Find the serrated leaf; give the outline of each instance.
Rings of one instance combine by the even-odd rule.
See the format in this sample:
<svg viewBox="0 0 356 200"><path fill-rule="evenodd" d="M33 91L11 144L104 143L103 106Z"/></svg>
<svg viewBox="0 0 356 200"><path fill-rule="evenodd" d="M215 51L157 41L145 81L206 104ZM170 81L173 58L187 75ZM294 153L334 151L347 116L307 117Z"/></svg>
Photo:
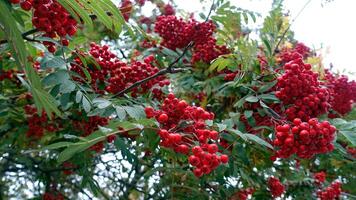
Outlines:
<svg viewBox="0 0 356 200"><path fill-rule="evenodd" d="M92 100L93 104L97 106L99 109L103 109L111 105L113 103L109 101L109 100L101 98L97 98Z"/></svg>
<svg viewBox="0 0 356 200"><path fill-rule="evenodd" d="M269 90L274 86L276 85L277 81L275 80L276 81L269 82L261 86L258 91L259 93L263 93Z"/></svg>
<svg viewBox="0 0 356 200"><path fill-rule="evenodd" d="M246 118L251 118L253 114L253 111L249 110L245 110L244 113L244 114Z"/></svg>
<svg viewBox="0 0 356 200"><path fill-rule="evenodd" d="M86 113L87 111L87 113L90 112L91 108L91 105L89 101L86 96L83 96L82 101L82 105Z"/></svg>
<svg viewBox="0 0 356 200"><path fill-rule="evenodd" d="M83 94L79 89L76 94L76 103L80 103L82 100Z"/></svg>
<svg viewBox="0 0 356 200"><path fill-rule="evenodd" d="M249 96L245 98L245 101L255 103L259 101L259 99L255 96Z"/></svg>
<svg viewBox="0 0 356 200"><path fill-rule="evenodd" d="M139 119L144 117L145 115L143 111L143 108L139 107L135 106L137 107L124 106L123 107L129 116L135 119Z"/></svg>
<svg viewBox="0 0 356 200"><path fill-rule="evenodd" d="M268 147L268 148L273 149L273 146L264 140L257 136L252 134L244 134L245 137L249 140L251 140L263 146Z"/></svg>
<svg viewBox="0 0 356 200"><path fill-rule="evenodd" d="M43 150L50 150L57 149L70 146L71 145L75 143L72 142L57 142L59 143L55 143L48 145L44 147L43 146Z"/></svg>
<svg viewBox="0 0 356 200"><path fill-rule="evenodd" d="M339 134L340 133L346 138L350 141L353 146L356 146L356 135L355 131L349 131L343 130L339 130Z"/></svg>
<svg viewBox="0 0 356 200"><path fill-rule="evenodd" d="M116 113L120 120L121 119L122 120L126 118L126 112L124 108L119 106L117 106L116 108L115 106L116 112Z"/></svg>

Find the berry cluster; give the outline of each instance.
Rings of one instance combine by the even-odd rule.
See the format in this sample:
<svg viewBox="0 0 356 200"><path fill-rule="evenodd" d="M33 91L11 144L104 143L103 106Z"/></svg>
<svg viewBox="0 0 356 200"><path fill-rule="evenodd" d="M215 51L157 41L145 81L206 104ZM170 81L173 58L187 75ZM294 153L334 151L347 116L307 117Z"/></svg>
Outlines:
<svg viewBox="0 0 356 200"><path fill-rule="evenodd" d="M128 21L132 12L133 8L133 4L132 4L131 0L123 0L119 9L120 9L120 13L121 11L123 18L126 20L124 21Z"/></svg>
<svg viewBox="0 0 356 200"><path fill-rule="evenodd" d="M332 183L327 187L323 190L318 191L317 194L318 198L321 200L335 200L339 199L342 191L341 186L342 185L339 181L335 181Z"/></svg>
<svg viewBox="0 0 356 200"><path fill-rule="evenodd" d="M175 11L174 7L170 4L165 4L162 9L162 15L175 15L176 12Z"/></svg>
<svg viewBox="0 0 356 200"><path fill-rule="evenodd" d="M146 0L136 0L136 3L140 6L144 6L144 5L146 2Z"/></svg>
<svg viewBox="0 0 356 200"><path fill-rule="evenodd" d="M286 63L293 60L297 59L300 56L302 56L302 58L305 58L310 55L311 51L310 48L303 44L298 42L293 49L285 48L280 52L278 56L278 61L279 59L280 63Z"/></svg>
<svg viewBox="0 0 356 200"><path fill-rule="evenodd" d="M55 192L51 191L52 192L45 192L42 197L42 200L63 200L65 199L63 195L59 192Z"/></svg>
<svg viewBox="0 0 356 200"><path fill-rule="evenodd" d="M236 75L240 74L239 73L239 70L235 71L235 72L230 70L226 70L228 69L224 70L221 72L225 74L224 77L224 81L233 81L235 79Z"/></svg>
<svg viewBox="0 0 356 200"><path fill-rule="evenodd" d="M191 41L195 43L193 50L192 63L200 61L207 63L214 59L220 55L225 54L229 52L226 46L220 46L216 44L216 39L213 38L213 34L216 29L216 27L211 21L207 22L198 22L193 19L187 22L180 18L179 19L175 16L171 15L169 16L159 16L156 22L154 31L160 35L163 39L161 45L174 50L177 48L183 48L187 46Z"/></svg>
<svg viewBox="0 0 356 200"><path fill-rule="evenodd" d="M285 112L287 118L291 121L295 118L300 118L305 121L313 117L317 117L321 114L326 113L330 107L329 100L329 93L327 88L322 88L318 79L318 74L313 72L310 64L305 64L300 56L300 57L289 62L284 65L284 69L285 71L283 75L277 78L276 97L282 101L284 105L288 107Z"/></svg>
<svg viewBox="0 0 356 200"><path fill-rule="evenodd" d="M342 75L338 77L333 75L332 73L327 70L325 74L325 78L326 80L325 84L328 88L330 93L331 98L330 102L331 106L331 108L339 114L344 115L350 112L352 109L353 104L356 100L356 82L354 81L349 81L347 76ZM330 113L329 117L336 117L339 115L331 114Z"/></svg>
<svg viewBox="0 0 356 200"><path fill-rule="evenodd" d="M96 62L98 63L100 67L97 66L93 63L87 63L87 67L88 67L87 71L89 72L91 79L91 85L95 91L100 92L100 90L98 86L102 85L106 79L111 69L117 67L119 62L116 58L116 55L110 52L109 47L106 45L102 46L102 47L94 43L91 43L90 46L91 47L89 52L91 56L95 58ZM83 70L84 66L80 58L81 57L75 57L73 62L71 64L71 71L78 73L81 77L86 78L86 76ZM77 81L80 81L82 79L76 78Z"/></svg>
<svg viewBox="0 0 356 200"><path fill-rule="evenodd" d="M233 198L230 198L230 200L247 200L250 194L251 195L256 191L252 188L246 188L248 189L243 189L239 191L235 194Z"/></svg>
<svg viewBox="0 0 356 200"><path fill-rule="evenodd" d="M88 136L94 132L95 131L99 129L99 126L106 126L110 120L107 118L96 116L92 116L90 117L86 118L88 119L74 120L72 121L74 129L82 133L82 136ZM98 153L102 151L104 147L104 143L102 142L100 142L90 147L91 150L98 152ZM112 142L115 138L109 137L107 138L108 142Z"/></svg>
<svg viewBox="0 0 356 200"><path fill-rule="evenodd" d="M356 158L356 148L352 147L346 147L347 153L349 153L352 157Z"/></svg>
<svg viewBox="0 0 356 200"><path fill-rule="evenodd" d="M55 0L11 0L11 3L16 4L20 3L21 8L26 11L33 9L33 14L32 23L34 27L41 31L45 32L44 37L55 38L60 37L62 45L68 46L69 42L66 38L67 35L72 36L76 33L77 29L77 24L76 20L71 17L64 7ZM53 53L57 50L54 43L46 41L42 43L47 47L49 52Z"/></svg>
<svg viewBox="0 0 356 200"><path fill-rule="evenodd" d="M99 93L106 91L114 94L120 92L134 83L150 76L158 72L158 68L152 65L155 60L153 56L149 56L144 59L145 62L133 61L130 65L119 60L109 49L107 45L102 46L102 47L94 43L91 43L90 55L95 58L96 62L99 64L100 68L94 64L88 63L88 71L91 77L91 85L94 90ZM153 87L152 91L155 98L160 98L162 95L161 87L163 87L170 84L169 80L164 76L160 76L132 89L131 96L135 97L139 94L145 94ZM84 66L80 58L78 56L71 65L71 70L77 73L84 78L86 77L83 70Z"/></svg>
<svg viewBox="0 0 356 200"><path fill-rule="evenodd" d="M302 122L302 120L298 118L293 120L293 127L288 124L280 125L276 126L275 131L276 131L275 138L273 142L274 146L279 147L279 150L276 152L276 156L282 158L289 158L292 154L296 154L298 157L307 159L312 157L316 154L325 153L332 151L334 147L332 143L335 137L336 128L327 121L320 122L315 118L309 119L308 122Z"/></svg>
<svg viewBox="0 0 356 200"><path fill-rule="evenodd" d="M212 38L210 38L203 43L197 43L194 48L191 62L194 63L199 62L197 61L202 61L206 63L209 63L216 58L221 55L227 54L230 52L229 51L226 46L220 46L216 44L216 39Z"/></svg>
<svg viewBox="0 0 356 200"><path fill-rule="evenodd" d="M87 136L94 132L94 131L98 130L99 126L105 126L108 124L109 120L108 118L96 116L91 116L86 119L76 120L74 120L72 121L74 129L82 133L82 136Z"/></svg>
<svg viewBox="0 0 356 200"><path fill-rule="evenodd" d="M11 80L13 79L15 74L16 74L17 71L16 70L12 70L2 71L1 69L0 74L0 81L2 81L6 79Z"/></svg>
<svg viewBox="0 0 356 200"><path fill-rule="evenodd" d="M161 43L161 45L174 50L177 48L183 48L188 45L188 44L191 40L192 33L193 31L191 26L181 18L178 19L176 16L170 15L168 16L159 16L156 21L154 31L160 35L163 39Z"/></svg>
<svg viewBox="0 0 356 200"><path fill-rule="evenodd" d="M49 132L55 132L59 130L62 126L49 119L44 111L42 112L41 116L37 113L37 109L34 107L30 105L26 105L24 108L25 112L27 116L26 117L28 125L28 131L26 132L26 136L30 138L40 139L44 134L46 131Z"/></svg>
<svg viewBox="0 0 356 200"><path fill-rule="evenodd" d="M188 156L189 163L194 167L193 173L198 177L200 177L205 174L208 174L222 163L228 163L228 156L223 154L218 155L218 148L219 132L212 130L208 130L205 120L214 120L214 114L204 110L202 107L190 106L183 100L175 98L174 94L169 94L163 103L160 110L155 110L151 107L146 107L145 111L148 118L155 118L160 124L161 128L158 134L160 135L161 141L160 145L164 147L173 149L175 152L184 154Z"/></svg>
<svg viewBox="0 0 356 200"><path fill-rule="evenodd" d="M268 189L269 189L271 193L273 198L280 197L283 193L285 191L285 187L284 186L280 181L279 179L274 177L270 177L268 180Z"/></svg>
<svg viewBox="0 0 356 200"><path fill-rule="evenodd" d="M326 178L326 173L323 171L315 173L314 172L314 177L315 183L319 185L320 184L325 182Z"/></svg>
<svg viewBox="0 0 356 200"><path fill-rule="evenodd" d="M138 61L132 62L130 66L125 63L119 62L117 67L110 72L111 77L108 80L109 83L105 90L114 94L119 92L128 87L134 83L150 76L157 73L159 69L151 64L155 61L154 56L150 56L145 58L143 63ZM148 92L152 87L153 88L152 92L154 97L159 99L163 94L160 88L170 84L169 80L164 76L160 76L156 78L146 82L142 84L138 87L134 88L131 93L131 96L135 97L139 94L144 94ZM154 88L154 86L159 86Z"/></svg>

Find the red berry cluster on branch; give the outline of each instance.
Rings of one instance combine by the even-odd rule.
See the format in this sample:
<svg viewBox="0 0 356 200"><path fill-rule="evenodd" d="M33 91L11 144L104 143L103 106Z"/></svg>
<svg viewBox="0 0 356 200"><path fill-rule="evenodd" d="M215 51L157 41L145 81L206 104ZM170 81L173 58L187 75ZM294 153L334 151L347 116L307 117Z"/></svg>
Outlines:
<svg viewBox="0 0 356 200"><path fill-rule="evenodd" d="M148 77L158 72L160 70L152 64L156 61L153 56L149 56L144 59L144 62L134 61L130 64L125 63L119 60L109 49L107 45L102 46L102 47L94 43L91 43L90 55L94 57L100 68L99 68L93 64L88 64L88 71L91 77L91 85L96 92L102 93L104 90L110 93L115 94L130 86L136 82ZM160 98L162 95L161 87L163 87L170 84L169 80L164 76L160 76L156 78L146 82L135 88L131 91L131 96L135 97L139 94L146 94L151 88L155 98ZM86 77L83 69L84 65L78 56L71 65L71 70L77 73L84 78Z"/></svg>
<svg viewBox="0 0 356 200"><path fill-rule="evenodd" d="M111 77L108 80L109 84L106 88L107 91L114 94L119 92L135 83L136 82L155 74L160 70L156 67L151 64L155 61L154 56L150 56L145 58L143 63L138 61L134 61L129 65L122 62L118 63L119 66L114 69L110 72ZM160 88L170 84L169 80L164 76L160 76L150 80L133 89L130 96L136 97L138 93L139 94L144 94L148 92L152 88L153 88L152 92L155 98L160 98L163 94Z"/></svg>
<svg viewBox="0 0 356 200"><path fill-rule="evenodd" d="M20 3L21 9L28 11L33 9L33 14L32 23L34 27L41 31L45 32L44 36L55 39L60 36L62 45L68 46L69 42L66 38L67 35L72 36L76 33L77 29L77 24L76 20L72 18L62 5L55 0L25 0L17 1L11 0L11 3L15 4ZM54 43L46 41L42 43L48 48L48 51L53 53L57 50Z"/></svg>
<svg viewBox="0 0 356 200"><path fill-rule="evenodd" d="M325 182L326 178L326 173L323 171L315 173L314 172L314 177L315 183L319 185L320 184Z"/></svg>
<svg viewBox="0 0 356 200"><path fill-rule="evenodd" d="M275 127L276 136L273 142L274 146L278 147L279 149L276 153L276 157L287 158L294 154L296 154L298 157L307 159L312 157L316 154L326 153L331 151L335 148L332 143L335 137L336 128L327 121L320 122L315 118L309 119L308 122L302 122L302 120L298 118L293 120L293 126L288 125L290 124L279 125Z"/></svg>
<svg viewBox="0 0 356 200"><path fill-rule="evenodd" d="M216 131L207 129L207 126L205 120L214 120L214 114L204 110L202 107L190 106L183 100L175 98L174 94L169 94L161 106L160 110L155 110L151 107L146 107L145 111L148 118L155 118L160 124L161 129L158 133L161 139L160 145L164 147L173 149L175 152L184 154L188 156L189 163L194 167L193 173L198 177L200 177L205 174L208 174L222 163L228 163L228 156L223 154L218 155L218 147L219 133Z"/></svg>
<svg viewBox="0 0 356 200"><path fill-rule="evenodd" d="M328 87L330 94L331 98L330 102L331 106L331 108L339 114L344 115L348 113L352 110L353 104L356 100L356 82L354 81L349 81L347 76L341 75L343 76L337 76L333 75L330 71L326 70L325 77L326 81L324 84ZM329 117L337 117L338 115L333 114L329 114Z"/></svg>
<svg viewBox="0 0 356 200"><path fill-rule="evenodd" d="M24 108L28 125L28 129L26 133L26 136L30 138L40 139L44 134L46 132L55 132L62 128L61 125L59 125L52 120L48 118L45 112L46 111L42 111L41 117L37 112L37 109L34 107L30 105L26 105Z"/></svg>
<svg viewBox="0 0 356 200"><path fill-rule="evenodd" d="M349 153L352 157L356 158L356 148L352 147L346 147L347 153Z"/></svg>
<svg viewBox="0 0 356 200"><path fill-rule="evenodd" d="M14 75L18 72L16 70L10 69L12 70L8 70L6 71L0 70L0 81L2 81L6 79L11 80L16 76Z"/></svg>
<svg viewBox="0 0 356 200"><path fill-rule="evenodd" d="M283 75L277 78L276 97L280 99L285 106L287 106L285 113L288 119L291 121L295 118L300 118L305 121L313 117L316 117L327 112L330 108L329 99L329 93L327 88L323 88L318 80L318 74L313 72L310 64L305 64L299 55L299 58L291 61L284 65L284 69L285 71Z"/></svg>
<svg viewBox="0 0 356 200"><path fill-rule="evenodd" d="M235 195L231 198L229 199L232 200L247 200L249 195L251 195L256 191L252 188L246 188L248 189L243 189L234 194Z"/></svg>
<svg viewBox="0 0 356 200"><path fill-rule="evenodd" d="M310 55L311 51L309 47L307 47L304 43L300 43L298 42L293 49L284 48L278 55L278 60L282 63L286 63L293 60L297 59L300 56L302 56L302 58L305 58Z"/></svg>
<svg viewBox="0 0 356 200"><path fill-rule="evenodd" d="M340 199L341 191L342 193L341 184L342 186L341 182L337 181L335 181L332 183L327 187L323 190L318 191L317 194L318 198L321 200L335 200Z"/></svg>
<svg viewBox="0 0 356 200"><path fill-rule="evenodd" d="M100 90L97 86L104 84L105 79L106 80L110 70L118 66L119 61L116 59L116 55L111 52L110 51L108 45L100 46L94 43L91 43L90 46L91 47L89 52L91 56L95 59L99 66L97 66L93 63L87 63L87 71L89 72L91 79L91 85L95 91L100 92ZM74 62L71 63L71 70L79 74L81 77L86 78L83 68L85 68L80 58L81 57L75 57ZM74 78L78 81L80 81L80 79L78 78ZM84 56L86 55L81 55Z"/></svg>
<svg viewBox="0 0 356 200"><path fill-rule="evenodd" d="M192 26L189 26L189 23L184 21L181 17L179 20L176 16L170 15L168 16L159 16L156 21L154 31L160 35L163 39L161 43L161 45L174 50L177 48L183 48L188 45L188 44L191 40L192 32L193 34Z"/></svg>
<svg viewBox="0 0 356 200"><path fill-rule="evenodd" d="M123 18L124 16L125 21L128 21L132 12L133 8L133 4L132 4L131 0L123 0L121 3L121 5L119 9L120 9L120 13L121 11Z"/></svg>
<svg viewBox="0 0 356 200"><path fill-rule="evenodd" d="M159 16L155 24L155 32L159 34L163 39L161 45L174 50L178 48L183 48L187 46L190 42L194 42L193 54L192 59L192 63L202 61L206 63L210 63L210 61L223 54L227 54L229 51L225 46L221 46L217 45L216 41L217 40L213 38L213 34L217 27L210 21L206 22L198 22L193 19L187 22L181 18L179 19L175 16L169 15L171 16Z"/></svg>
<svg viewBox="0 0 356 200"><path fill-rule="evenodd" d="M273 198L280 197L283 193L285 191L285 187L284 186L280 181L279 179L274 177L270 177L268 180L268 189L269 189L271 193Z"/></svg>
<svg viewBox="0 0 356 200"><path fill-rule="evenodd" d="M51 191L52 192L45 192L42 197L42 200L63 200L65 199L63 195L59 192L55 192Z"/></svg>
<svg viewBox="0 0 356 200"><path fill-rule="evenodd" d="M209 63L216 58L221 55L227 54L230 52L229 51L226 46L220 46L216 44L216 39L212 38L210 38L203 43L198 43L194 46L192 58L191 62L194 63L201 61L206 62L204 63Z"/></svg>
<svg viewBox="0 0 356 200"><path fill-rule="evenodd" d="M171 4L165 4L163 7L162 11L162 15L175 15L176 12L174 8Z"/></svg>
<svg viewBox="0 0 356 200"><path fill-rule="evenodd" d="M140 6L144 6L144 5L146 2L146 0L136 0L136 3Z"/></svg>

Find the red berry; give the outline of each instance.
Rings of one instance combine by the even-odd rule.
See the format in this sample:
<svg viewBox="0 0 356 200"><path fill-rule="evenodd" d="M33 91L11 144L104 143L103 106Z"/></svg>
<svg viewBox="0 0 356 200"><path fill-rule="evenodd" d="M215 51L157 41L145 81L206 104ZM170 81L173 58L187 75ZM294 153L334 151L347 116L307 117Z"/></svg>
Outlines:
<svg viewBox="0 0 356 200"><path fill-rule="evenodd" d="M168 115L166 114L161 114L158 119L159 124L160 123L164 123L167 122L168 118Z"/></svg>
<svg viewBox="0 0 356 200"><path fill-rule="evenodd" d="M215 144L210 144L208 147L208 152L214 154L212 153L216 153L218 150L218 146Z"/></svg>
<svg viewBox="0 0 356 200"><path fill-rule="evenodd" d="M227 163L229 159L227 155L224 154L220 156L220 161L225 164Z"/></svg>
<svg viewBox="0 0 356 200"><path fill-rule="evenodd" d="M20 4L20 5L23 10L27 11L31 10L32 6L32 5L29 1L25 1Z"/></svg>

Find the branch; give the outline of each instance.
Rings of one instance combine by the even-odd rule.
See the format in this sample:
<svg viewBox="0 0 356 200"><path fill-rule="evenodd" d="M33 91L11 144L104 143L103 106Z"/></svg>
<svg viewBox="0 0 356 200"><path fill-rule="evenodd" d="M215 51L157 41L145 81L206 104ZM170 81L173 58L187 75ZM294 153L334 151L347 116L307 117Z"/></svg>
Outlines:
<svg viewBox="0 0 356 200"><path fill-rule="evenodd" d="M146 78L136 82L130 86L119 92L112 97L115 97L120 96L145 83L162 75L168 74L169 73L173 74L174 73L183 72L181 71L186 71L189 69L183 68L173 68L175 64L179 62L179 61L185 54L190 46L188 45L180 56L176 58L176 60L171 63L168 67L157 72L157 73L150 76ZM193 44L193 42L189 43L192 44Z"/></svg>
<svg viewBox="0 0 356 200"><path fill-rule="evenodd" d="M278 51L279 46L284 38L285 38L286 33L288 32L291 26L299 16L304 10L311 1L312 0L308 0L310 1L307 1L301 9L296 16L291 22L287 28L283 33L275 48L273 52L273 56L274 55L279 52Z"/></svg>
<svg viewBox="0 0 356 200"><path fill-rule="evenodd" d="M180 56L179 56L171 63L170 63L168 67L157 72L157 73L150 76L146 78L136 82L130 86L119 92L114 95L113 97L121 96L121 95L126 93L139 86L149 81L162 75L164 75L170 73L176 73L184 71L188 70L187 69L181 68L174 69L174 66L183 58L190 48L194 46L194 42L192 40L183 50L183 51ZM215 4L215 0L213 0L213 1L208 14L205 21L209 21L208 20L211 14Z"/></svg>
<svg viewBox="0 0 356 200"><path fill-rule="evenodd" d="M28 37L28 36L37 32L38 32L38 29L34 29L30 30L26 32L22 33L23 40L24 39L30 41L38 41L31 38ZM7 40L0 40L0 44L4 44L8 42Z"/></svg>

